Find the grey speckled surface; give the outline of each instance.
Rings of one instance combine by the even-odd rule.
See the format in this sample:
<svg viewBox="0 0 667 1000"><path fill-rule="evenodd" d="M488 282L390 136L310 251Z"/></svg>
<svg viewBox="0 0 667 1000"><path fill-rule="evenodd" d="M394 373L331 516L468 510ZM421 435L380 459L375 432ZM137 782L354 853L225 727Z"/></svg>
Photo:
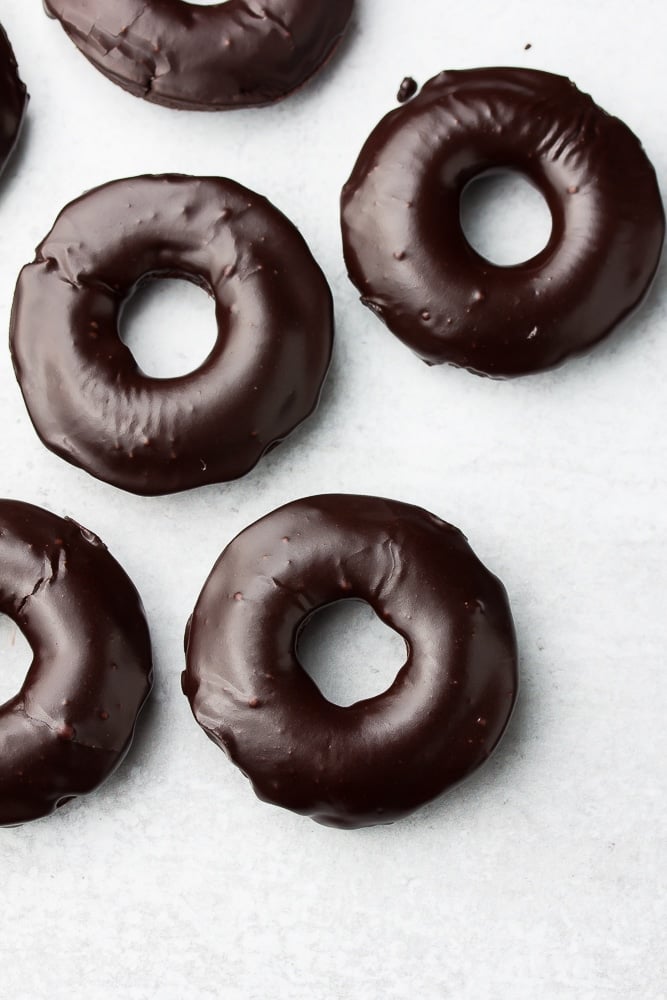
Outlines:
<svg viewBox="0 0 667 1000"><path fill-rule="evenodd" d="M155 696L128 762L97 795L29 828L0 832L0 996L25 1000L364 1000L378 996L391 1000L533 1000L659 1000L667 996L664 933L667 911L665 878L667 715L665 591L667 552L667 328L665 268L641 314L592 355L547 375L504 385L421 365L360 306L343 270L336 199L361 144L408 72L422 82L443 67L521 63L568 74L641 135L665 185L667 142L663 110L665 9L660 0L598 4L573 0L547 5L520 0L444 6L439 0L360 0L354 29L338 58L314 85L275 109L215 116L188 115L143 104L115 88L90 68L36 1L4 0L1 14L32 95L28 127L0 188L0 322L7 327L15 277L68 199L115 176L162 170L226 174L270 196L299 225L333 285L338 311L338 349L319 415L240 483L173 498L142 500L106 488L45 452L30 427L6 352L0 370L0 491L74 516L101 535L142 591L154 634L157 672ZM460 526L510 591L522 647L523 694L512 728L494 760L468 784L394 828L342 834L260 804L245 781L195 726L179 688L183 626L219 549L242 527L292 497L329 490L379 493L419 503ZM202 293L152 295L151 314L134 309L133 344L161 308L166 350L193 356L213 318ZM366 661L401 652L379 636L376 649L339 629L320 638L320 657L378 684ZM27 655L10 622L0 627L0 695L10 694ZM516 234L530 230L531 219L513 196ZM141 348L157 364L155 339L145 335Z"/></svg>

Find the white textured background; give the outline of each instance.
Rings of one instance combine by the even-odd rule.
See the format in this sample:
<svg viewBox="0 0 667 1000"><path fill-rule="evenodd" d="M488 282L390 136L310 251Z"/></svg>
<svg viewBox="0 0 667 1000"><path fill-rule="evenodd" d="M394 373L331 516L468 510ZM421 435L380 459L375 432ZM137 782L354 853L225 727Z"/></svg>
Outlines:
<svg viewBox="0 0 667 1000"><path fill-rule="evenodd" d="M566 73L640 134L664 184L667 167L664 48L667 14L663 0L504 1L358 0L353 29L333 65L300 95L272 109L209 116L174 112L140 102L110 84L87 64L36 0L1 0L0 12L32 96L27 130L0 187L0 326L7 327L15 277L64 204L87 188L116 177L163 170L230 175L272 198L300 227L331 281L337 302L338 336L335 360L319 414L240 483L157 501L126 496L69 467L43 449L31 428L5 350L0 359L0 493L73 515L101 535L143 593L155 641L156 691L127 762L98 794L30 827L0 832L0 997L4 1000L406 1000L665 999L667 705L665 591L667 552L667 323L664 268L642 313L594 353L551 374L500 385L449 369L426 369L361 306L344 273L338 224L338 193L369 130L393 104L397 85L407 72L423 82L440 69L490 64L525 65ZM196 727L179 687L183 626L216 555L240 528L292 497L328 490L372 492L420 503L460 526L510 591L520 639L523 689L511 730L492 762L467 784L395 827L339 833L258 802L243 779ZM132 342L157 366L159 320L170 358L204 352L214 313L202 292L178 284L135 309ZM374 692L401 658L378 629L362 637L360 615L334 620L311 649L350 693L353 673ZM12 694L29 660L24 644L6 618L0 630L0 696ZM521 233L537 223L513 192L503 223Z"/></svg>

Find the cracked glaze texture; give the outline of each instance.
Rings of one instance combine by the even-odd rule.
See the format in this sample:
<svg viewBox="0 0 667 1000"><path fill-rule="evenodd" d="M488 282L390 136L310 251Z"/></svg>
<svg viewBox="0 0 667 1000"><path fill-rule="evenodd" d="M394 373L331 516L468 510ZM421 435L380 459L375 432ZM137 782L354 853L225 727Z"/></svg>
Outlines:
<svg viewBox="0 0 667 1000"><path fill-rule="evenodd" d="M349 275L366 303L404 343L429 364L447 363L499 379L548 369L594 345L642 302L657 269L664 236L664 214L655 173L640 143L623 122L608 115L564 77L531 70L495 68L442 73L429 82L414 100L386 116L368 139L342 195L342 225L345 257ZM466 185L483 172L514 169L534 183L546 199L553 218L552 234L544 250L527 262L506 268L490 264L467 243L460 222L460 199Z"/></svg>
<svg viewBox="0 0 667 1000"><path fill-rule="evenodd" d="M16 60L9 40L4 30L0 24L0 172L1 172L16 143L28 103L26 87L19 78Z"/></svg>
<svg viewBox="0 0 667 1000"><path fill-rule="evenodd" d="M302 86L331 56L346 29L353 9L353 0L233 0L208 7L171 0L43 0L47 13L60 21L72 41L98 70L130 93L169 107L194 110L220 110L271 104Z"/></svg>
<svg viewBox="0 0 667 1000"><path fill-rule="evenodd" d="M137 717L151 689L152 665L150 638L140 598L130 579L96 536L76 523L22 502L0 499L0 611L10 617L23 632L35 654L20 693L0 707L0 826L16 825L45 816L70 799L91 792L103 782L121 762L130 745Z"/></svg>
<svg viewBox="0 0 667 1000"><path fill-rule="evenodd" d="M265 199L229 180L168 175L116 181L90 192L65 208L37 252L36 260L22 270L15 293L10 338L15 370L33 423L45 446L102 480L140 495L162 494L235 479L247 473L268 449L280 441L315 409L331 356L333 333L333 304L327 282L296 228ZM122 306L143 279L158 277L182 277L206 289L215 298L218 338L209 356L195 372L175 378L157 379L145 375L117 333Z"/></svg>
<svg viewBox="0 0 667 1000"><path fill-rule="evenodd" d="M390 822L404 816L466 776L486 760L496 746L509 720L517 693L517 651L510 609L503 585L478 561L461 532L425 511L400 502L364 496L330 495L296 501L269 514L241 533L223 552L204 586L186 632L186 667L182 685L198 724L250 779L259 798L313 818L323 824L349 828ZM389 689L380 695L343 708L329 703L298 662L297 636L315 610L343 599L364 599L383 621L405 638L408 658Z"/></svg>

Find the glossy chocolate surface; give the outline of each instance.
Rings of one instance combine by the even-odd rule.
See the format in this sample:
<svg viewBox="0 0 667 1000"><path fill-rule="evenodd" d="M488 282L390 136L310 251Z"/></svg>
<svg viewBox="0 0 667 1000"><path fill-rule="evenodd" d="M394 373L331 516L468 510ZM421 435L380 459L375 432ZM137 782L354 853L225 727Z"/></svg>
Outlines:
<svg viewBox="0 0 667 1000"><path fill-rule="evenodd" d="M259 798L338 827L353 827L391 822L411 812L469 774L489 757L507 725L517 694L517 653L510 609L503 585L480 563L459 531L424 510L399 502L363 496L329 495L300 500L274 511L241 533L224 551L204 586L186 633L186 668L182 684L199 725L250 779ZM298 662L297 645L299 633L315 610L344 599L366 600L384 623L397 631L406 640L407 660L387 692L345 708L329 703Z"/></svg>
<svg viewBox="0 0 667 1000"><path fill-rule="evenodd" d="M214 5L199 5L173 0L43 0L48 15L58 19L73 42L98 70L130 93L168 107L195 110L219 110L271 104L301 87L331 56L346 29L353 9L353 0L232 0Z"/></svg>
<svg viewBox="0 0 667 1000"><path fill-rule="evenodd" d="M427 84L416 98L384 118L368 139L342 195L342 224L345 256L349 275L366 303L402 341L429 364L447 363L493 377L510 377L547 369L593 346L641 303L656 272L664 237L664 214L655 173L637 137L619 120L607 114L563 76L523 69L494 68L442 73ZM495 266L475 252L466 240L460 223L460 200L465 187L478 175L503 168L520 172L542 192L553 216L553 231L545 249L527 262L509 267Z"/></svg>
<svg viewBox="0 0 667 1000"><path fill-rule="evenodd" d="M34 656L20 693L0 707L0 825L16 825L45 816L70 799L91 792L103 782L121 762L130 745L139 712L151 689L152 663L150 637L139 595L126 574L97 537L75 522L14 500L0 500L0 611L12 618L30 643Z"/></svg>
<svg viewBox="0 0 667 1000"><path fill-rule="evenodd" d="M26 87L19 78L17 63L9 40L4 30L0 24L0 173L16 143L28 103Z"/></svg>
<svg viewBox="0 0 667 1000"><path fill-rule="evenodd" d="M48 448L100 479L135 493L153 496L239 478L315 409L330 359L333 334L333 304L326 280L296 228L264 198L229 180L165 175L141 177L114 182L92 191L65 208L31 264L22 270L15 293L10 339L15 370L34 426ZM196 371L178 378L158 379L145 376L117 332L123 305L142 280L159 277L182 277L206 289L215 298L218 339L208 357Z"/></svg>

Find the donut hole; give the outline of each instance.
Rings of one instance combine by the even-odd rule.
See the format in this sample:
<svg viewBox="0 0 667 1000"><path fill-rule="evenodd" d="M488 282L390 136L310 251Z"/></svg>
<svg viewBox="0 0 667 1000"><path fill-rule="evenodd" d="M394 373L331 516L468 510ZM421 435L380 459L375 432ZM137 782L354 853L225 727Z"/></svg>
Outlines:
<svg viewBox="0 0 667 1000"><path fill-rule="evenodd" d="M28 641L20 629L13 620L4 614L0 614L0 706L4 704L11 699L20 691L32 662L33 653Z"/></svg>
<svg viewBox="0 0 667 1000"><path fill-rule="evenodd" d="M119 337L131 352L143 373L148 376L159 379L178 377L191 373L201 366L213 349L218 335L214 302L204 289L185 278L152 276L141 283L124 306L119 325Z"/></svg>
<svg viewBox="0 0 667 1000"><path fill-rule="evenodd" d="M348 707L359 701L381 695L391 686L406 660L406 642L400 635L382 622L370 605L364 601L348 599L334 603L316 611L307 621L300 634L297 645L297 654L300 664L329 702L340 707Z"/></svg>
<svg viewBox="0 0 667 1000"><path fill-rule="evenodd" d="M510 169L499 171L487 171L474 178L463 191L460 206L460 222L465 237L474 250L492 264L508 267L528 262L548 245L553 226L552 215L544 197L537 187L523 174Z"/></svg>

